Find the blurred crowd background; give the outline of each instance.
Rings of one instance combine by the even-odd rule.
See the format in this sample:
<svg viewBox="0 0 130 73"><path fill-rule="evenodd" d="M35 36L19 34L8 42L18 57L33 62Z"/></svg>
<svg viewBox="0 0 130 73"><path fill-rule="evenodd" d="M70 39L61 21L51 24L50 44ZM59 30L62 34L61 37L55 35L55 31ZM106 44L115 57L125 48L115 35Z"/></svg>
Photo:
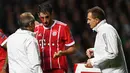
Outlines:
<svg viewBox="0 0 130 73"><path fill-rule="evenodd" d="M87 23L86 18L86 11L90 8L94 6L98 6L104 9L107 18L107 22L114 26L117 30L120 36L122 41L126 59L129 70L130 68L130 28L130 1L128 0L51 0L53 1L54 15L54 19L55 19L59 20L68 24L71 30L73 36L76 42L76 47L78 50L79 51L72 55L67 56L70 64L70 73L72 72L73 73L73 64L76 63L86 62L87 61L87 57L85 54L87 48L93 47L95 35L96 33L92 31ZM40 3L44 2L46 0L0 0L0 28L2 28L5 34L8 36L14 32L19 28L18 24L18 20L19 16L22 12L28 11L32 12L35 16L38 21L38 18L36 12L38 11L37 9L37 5Z"/></svg>

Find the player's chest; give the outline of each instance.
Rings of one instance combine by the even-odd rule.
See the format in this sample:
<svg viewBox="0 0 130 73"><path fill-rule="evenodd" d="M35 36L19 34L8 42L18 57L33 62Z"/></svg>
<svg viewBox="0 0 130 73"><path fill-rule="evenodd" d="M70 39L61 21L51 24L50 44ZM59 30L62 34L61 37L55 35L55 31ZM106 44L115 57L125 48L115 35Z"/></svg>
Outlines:
<svg viewBox="0 0 130 73"><path fill-rule="evenodd" d="M62 38L64 34L63 35L63 30L61 29L54 28L52 29L44 29L38 33L38 37L39 39L43 39L47 41L51 41L49 40L53 41L56 41L62 39Z"/></svg>

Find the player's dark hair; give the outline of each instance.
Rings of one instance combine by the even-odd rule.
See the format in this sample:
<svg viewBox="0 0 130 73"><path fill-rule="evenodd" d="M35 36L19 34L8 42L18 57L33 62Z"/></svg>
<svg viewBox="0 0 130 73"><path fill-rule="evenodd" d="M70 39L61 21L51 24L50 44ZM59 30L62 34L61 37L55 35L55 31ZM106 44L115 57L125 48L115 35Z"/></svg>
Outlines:
<svg viewBox="0 0 130 73"><path fill-rule="evenodd" d="M41 12L49 12L51 15L52 11L52 8L53 10L51 1L47 1L45 2L44 2L38 5L38 13Z"/></svg>

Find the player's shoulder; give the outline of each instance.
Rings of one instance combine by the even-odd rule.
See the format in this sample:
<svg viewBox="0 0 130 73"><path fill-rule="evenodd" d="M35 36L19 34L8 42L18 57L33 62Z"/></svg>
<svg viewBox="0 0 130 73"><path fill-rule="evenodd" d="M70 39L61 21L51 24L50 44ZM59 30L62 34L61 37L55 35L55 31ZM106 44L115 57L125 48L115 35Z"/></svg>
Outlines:
<svg viewBox="0 0 130 73"><path fill-rule="evenodd" d="M111 24L105 23L107 24L103 25L100 29L100 32L110 34L115 34L116 30Z"/></svg>
<svg viewBox="0 0 130 73"><path fill-rule="evenodd" d="M61 21L55 20L55 22L57 25L66 26L67 26L67 24Z"/></svg>

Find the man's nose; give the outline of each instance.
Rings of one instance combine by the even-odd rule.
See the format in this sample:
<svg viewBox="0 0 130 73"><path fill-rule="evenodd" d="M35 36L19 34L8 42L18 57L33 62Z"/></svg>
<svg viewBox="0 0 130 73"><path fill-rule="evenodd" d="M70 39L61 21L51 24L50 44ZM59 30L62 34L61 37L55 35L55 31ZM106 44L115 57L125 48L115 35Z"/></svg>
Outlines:
<svg viewBox="0 0 130 73"><path fill-rule="evenodd" d="M46 18L45 20L44 18L44 22L47 22Z"/></svg>
<svg viewBox="0 0 130 73"><path fill-rule="evenodd" d="M89 21L85 21L87 22L88 25L89 23Z"/></svg>

